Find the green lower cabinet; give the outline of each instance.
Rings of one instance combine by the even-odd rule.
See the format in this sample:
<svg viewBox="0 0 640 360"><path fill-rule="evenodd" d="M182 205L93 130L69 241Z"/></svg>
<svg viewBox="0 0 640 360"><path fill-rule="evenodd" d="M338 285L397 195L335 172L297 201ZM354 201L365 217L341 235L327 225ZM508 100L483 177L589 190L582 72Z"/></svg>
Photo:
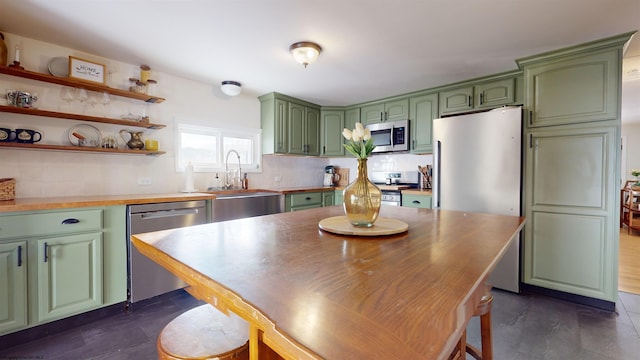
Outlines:
<svg viewBox="0 0 640 360"><path fill-rule="evenodd" d="M126 301L127 292L126 205L109 207L12 213L0 215L0 336L40 324Z"/></svg>
<svg viewBox="0 0 640 360"><path fill-rule="evenodd" d="M285 194L285 212L296 211L321 207L326 206L333 206L335 203L335 191L331 190L329 191L309 192L290 194Z"/></svg>
<svg viewBox="0 0 640 360"><path fill-rule="evenodd" d="M313 208L322 207L323 201L323 192L305 192L307 193L285 194L285 212L295 211L309 209Z"/></svg>
<svg viewBox="0 0 640 360"><path fill-rule="evenodd" d="M94 309L102 305L102 232L53 238L39 239L37 243L36 260L38 271L37 291L38 295L38 321L47 321Z"/></svg>
<svg viewBox="0 0 640 360"><path fill-rule="evenodd" d="M27 311L27 241L16 241L14 242L0 243L0 334L20 329L26 326L28 322Z"/></svg>
<svg viewBox="0 0 640 360"><path fill-rule="evenodd" d="M330 191L326 192L323 192L322 195L323 201L322 205L325 206L333 206L335 203L335 195L334 191Z"/></svg>
<svg viewBox="0 0 640 360"><path fill-rule="evenodd" d="M334 205L342 205L344 201L343 194L343 190L336 190L334 196Z"/></svg>
<svg viewBox="0 0 640 360"><path fill-rule="evenodd" d="M432 196L428 195L424 195L402 194L402 202L401 206L405 207L422 208L432 208Z"/></svg>

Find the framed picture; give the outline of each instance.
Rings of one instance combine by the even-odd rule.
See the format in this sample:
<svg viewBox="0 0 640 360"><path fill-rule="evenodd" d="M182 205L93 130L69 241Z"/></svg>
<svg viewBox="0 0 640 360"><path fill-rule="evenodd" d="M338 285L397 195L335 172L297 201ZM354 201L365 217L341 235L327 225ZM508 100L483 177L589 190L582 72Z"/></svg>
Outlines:
<svg viewBox="0 0 640 360"><path fill-rule="evenodd" d="M71 56L69 56L69 78L85 81L99 83L104 85L106 80L105 73L105 65L86 60Z"/></svg>

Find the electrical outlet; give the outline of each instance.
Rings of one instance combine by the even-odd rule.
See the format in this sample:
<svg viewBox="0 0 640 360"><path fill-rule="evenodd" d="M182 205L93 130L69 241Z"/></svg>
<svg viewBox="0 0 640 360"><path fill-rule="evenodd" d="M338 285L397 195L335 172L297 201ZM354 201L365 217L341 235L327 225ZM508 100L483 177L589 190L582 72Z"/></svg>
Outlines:
<svg viewBox="0 0 640 360"><path fill-rule="evenodd" d="M152 181L150 177L142 177L138 178L138 185L143 186L147 186L152 185Z"/></svg>

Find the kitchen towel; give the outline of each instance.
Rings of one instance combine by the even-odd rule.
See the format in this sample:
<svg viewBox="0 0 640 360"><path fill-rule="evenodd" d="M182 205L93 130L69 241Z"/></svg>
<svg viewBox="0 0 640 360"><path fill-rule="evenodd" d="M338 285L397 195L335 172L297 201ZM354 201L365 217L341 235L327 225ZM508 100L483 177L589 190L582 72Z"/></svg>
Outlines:
<svg viewBox="0 0 640 360"><path fill-rule="evenodd" d="M191 162L189 162L185 170L185 181L184 192L195 192L194 183L193 170L193 166Z"/></svg>

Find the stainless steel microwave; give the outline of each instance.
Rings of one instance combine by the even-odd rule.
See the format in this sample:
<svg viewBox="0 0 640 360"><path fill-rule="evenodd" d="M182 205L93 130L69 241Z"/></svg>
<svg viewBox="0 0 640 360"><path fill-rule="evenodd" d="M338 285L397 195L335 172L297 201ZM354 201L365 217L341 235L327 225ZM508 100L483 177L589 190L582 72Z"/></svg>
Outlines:
<svg viewBox="0 0 640 360"><path fill-rule="evenodd" d="M378 153L383 152L394 152L409 151L409 120L401 120L399 121L392 121L367 125L366 128L370 130L374 145L377 147L372 151Z"/></svg>

